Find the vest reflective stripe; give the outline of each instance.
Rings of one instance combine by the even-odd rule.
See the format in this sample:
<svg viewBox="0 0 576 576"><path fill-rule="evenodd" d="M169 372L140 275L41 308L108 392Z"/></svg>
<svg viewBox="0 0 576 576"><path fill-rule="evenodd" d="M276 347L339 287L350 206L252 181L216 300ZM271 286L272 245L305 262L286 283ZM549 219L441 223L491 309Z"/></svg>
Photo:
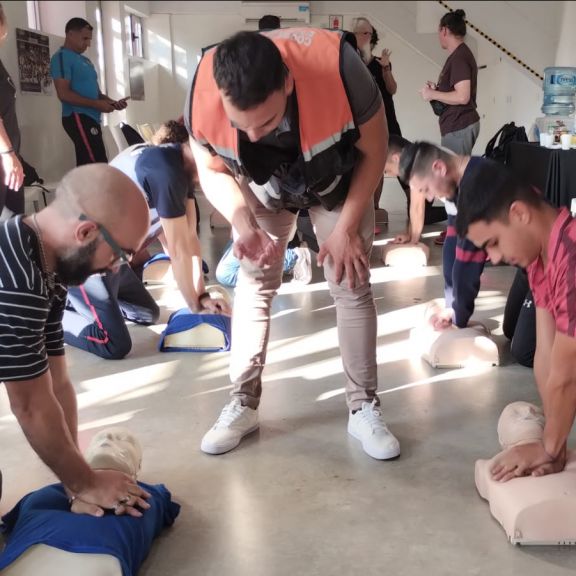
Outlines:
<svg viewBox="0 0 576 576"><path fill-rule="evenodd" d="M333 146L339 142L340 142L343 133L349 130L355 130L355 126L353 122L348 123L342 130L342 131L334 134L325 140L311 147L311 149L307 151L303 151L303 156L306 162L311 160L313 156L317 155Z"/></svg>
<svg viewBox="0 0 576 576"><path fill-rule="evenodd" d="M314 157L339 143L346 132L357 130L340 71L340 57L342 37L341 33L318 29L278 29L264 33L274 41L294 79L298 105L301 150L305 161L310 162ZM200 143L212 147L217 154L242 166L239 152L238 131L231 126L223 107L218 89L213 76L213 60L216 47L205 53L197 69L191 102L191 125L194 138ZM322 94L330 94L326 99Z"/></svg>

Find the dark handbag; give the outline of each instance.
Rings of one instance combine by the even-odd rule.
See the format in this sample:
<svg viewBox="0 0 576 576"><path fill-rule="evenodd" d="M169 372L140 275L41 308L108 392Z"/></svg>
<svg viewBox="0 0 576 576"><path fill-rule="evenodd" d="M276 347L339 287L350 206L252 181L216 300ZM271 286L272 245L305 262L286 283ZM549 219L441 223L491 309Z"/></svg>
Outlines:
<svg viewBox="0 0 576 576"><path fill-rule="evenodd" d="M448 105L437 100L431 100L430 103L431 106L435 115L437 116L441 116L448 107L450 105Z"/></svg>
<svg viewBox="0 0 576 576"><path fill-rule="evenodd" d="M506 164L509 159L510 150L509 150L511 142L528 142L524 126L516 126L514 122L510 122L501 127L495 135L491 138L486 147L484 157Z"/></svg>

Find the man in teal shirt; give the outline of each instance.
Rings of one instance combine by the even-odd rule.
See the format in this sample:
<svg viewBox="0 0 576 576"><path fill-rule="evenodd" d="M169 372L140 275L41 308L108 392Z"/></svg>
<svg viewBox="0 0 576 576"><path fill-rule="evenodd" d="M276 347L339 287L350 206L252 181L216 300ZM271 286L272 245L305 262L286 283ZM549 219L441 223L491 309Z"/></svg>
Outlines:
<svg viewBox="0 0 576 576"><path fill-rule="evenodd" d="M97 73L91 61L82 55L91 44L93 27L83 18L73 18L66 23L64 45L51 58L51 71L58 97L62 103L62 124L75 146L77 166L90 163L108 161L101 131L101 114L126 108L126 98L116 101L101 92L98 84Z"/></svg>

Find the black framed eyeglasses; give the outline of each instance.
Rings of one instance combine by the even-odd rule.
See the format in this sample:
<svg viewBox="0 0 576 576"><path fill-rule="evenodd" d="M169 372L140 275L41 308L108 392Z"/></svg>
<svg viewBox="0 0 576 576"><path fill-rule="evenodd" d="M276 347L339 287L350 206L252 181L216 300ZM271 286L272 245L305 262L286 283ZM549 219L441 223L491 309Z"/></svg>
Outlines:
<svg viewBox="0 0 576 576"><path fill-rule="evenodd" d="M91 222L96 225L104 240L111 248L115 256L114 262L130 263L135 253L131 250L122 248L113 238L107 229L101 224L89 218L85 214L81 213L78 220L83 221Z"/></svg>

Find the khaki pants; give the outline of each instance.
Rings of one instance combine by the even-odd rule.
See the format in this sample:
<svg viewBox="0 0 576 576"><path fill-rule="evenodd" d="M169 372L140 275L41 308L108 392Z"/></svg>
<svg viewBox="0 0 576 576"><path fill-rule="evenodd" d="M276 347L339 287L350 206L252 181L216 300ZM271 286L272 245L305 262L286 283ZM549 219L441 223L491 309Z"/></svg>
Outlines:
<svg viewBox="0 0 576 576"><path fill-rule="evenodd" d="M273 298L281 283L283 259L279 258L274 265L262 269L246 259L242 260L235 295L232 328L232 343L230 375L234 387L232 395L240 398L243 405L257 409L262 391L262 372L265 365L270 323L270 311ZM324 265L324 273L336 307L336 318L341 355L346 379L346 396L348 407L352 410L361 408L362 402L370 402L376 397L377 383L376 348L377 322L376 310L369 280L351 290L345 279L339 284L335 283L332 263L328 257ZM286 210L276 213L266 210L260 203L254 210L259 226L271 236L278 239L285 249L295 227L296 215ZM342 207L329 211L321 207L313 207L309 212L320 247L335 227ZM374 209L371 201L358 229L363 241L365 253L369 256L372 246L374 230Z"/></svg>

